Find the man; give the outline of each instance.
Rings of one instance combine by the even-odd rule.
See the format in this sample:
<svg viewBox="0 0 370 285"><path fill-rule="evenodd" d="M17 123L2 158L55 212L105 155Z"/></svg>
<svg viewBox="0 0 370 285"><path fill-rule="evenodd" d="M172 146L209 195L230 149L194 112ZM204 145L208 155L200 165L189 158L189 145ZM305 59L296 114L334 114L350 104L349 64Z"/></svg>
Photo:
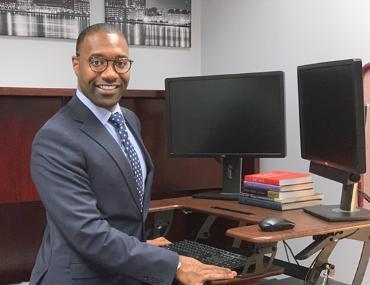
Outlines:
<svg viewBox="0 0 370 285"><path fill-rule="evenodd" d="M147 216L153 172L153 165L140 136L140 124L137 118L131 111L119 107L118 103L126 91L130 75L130 69L132 62L129 58L127 42L121 32L106 24L96 24L85 29L77 39L76 54L72 59L73 68L78 80L78 89L71 101L49 120L36 135L32 146L31 167L31 174L47 213L47 224L43 239L31 277L31 284L87 284L91 285L98 284L171 284L173 279L177 279L181 284L202 284L207 280L234 278L236 273L231 270L203 264L194 259L179 255L157 246L169 242L163 238L145 242L143 234L145 220Z"/></svg>

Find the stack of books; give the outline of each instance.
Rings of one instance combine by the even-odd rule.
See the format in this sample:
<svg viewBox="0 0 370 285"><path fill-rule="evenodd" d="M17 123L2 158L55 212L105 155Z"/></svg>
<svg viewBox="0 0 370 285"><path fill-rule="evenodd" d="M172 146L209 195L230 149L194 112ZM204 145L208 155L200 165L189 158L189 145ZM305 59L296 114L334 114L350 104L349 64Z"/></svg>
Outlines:
<svg viewBox="0 0 370 285"><path fill-rule="evenodd" d="M323 193L315 193L313 189L312 176L308 173L300 173L281 171L273 171L268 172L245 175L242 190L239 197L239 202L243 204L268 208L278 210L288 210L311 206L320 205L323 198Z"/></svg>

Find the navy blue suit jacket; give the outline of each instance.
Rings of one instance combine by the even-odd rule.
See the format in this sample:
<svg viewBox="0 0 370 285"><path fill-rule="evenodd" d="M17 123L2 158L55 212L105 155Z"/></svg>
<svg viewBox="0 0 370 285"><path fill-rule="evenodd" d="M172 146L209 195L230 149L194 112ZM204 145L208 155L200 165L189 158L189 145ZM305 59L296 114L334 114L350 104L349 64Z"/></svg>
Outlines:
<svg viewBox="0 0 370 285"><path fill-rule="evenodd" d="M106 285L115 284L171 284L175 274L178 262L178 255L161 248L152 246L144 242L144 223L148 213L148 207L153 176L153 164L140 136L140 124L134 113L124 108L122 110L128 126L137 140L142 150L147 168L147 177L145 185L144 210L140 212L139 199L130 165L118 144L97 118L75 95L72 100L50 119L35 136L32 148L31 165L32 177L47 214L47 224L42 242L32 274L30 284L50 284L54 285L81 284L102 284Z"/></svg>

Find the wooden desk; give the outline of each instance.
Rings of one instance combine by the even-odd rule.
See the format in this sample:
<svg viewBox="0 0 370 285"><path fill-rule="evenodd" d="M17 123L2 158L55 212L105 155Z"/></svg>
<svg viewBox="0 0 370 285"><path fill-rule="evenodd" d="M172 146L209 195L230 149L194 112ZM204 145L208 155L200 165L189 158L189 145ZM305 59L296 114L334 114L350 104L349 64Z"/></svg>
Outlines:
<svg viewBox="0 0 370 285"><path fill-rule="evenodd" d="M267 269L272 264L264 261L266 258L265 254L272 254L271 259L274 259L276 252L276 242L301 237L314 236L314 242L300 252L297 257L302 260L308 258L313 254L320 251L314 264L312 269L305 268L304 272L308 273L307 280L307 284L315 284L322 270L329 264L328 259L335 247L338 241L345 238L355 239L363 242L363 250L352 285L360 285L367 266L370 254L370 245L369 241L370 231L370 221L346 222L328 222L317 218L306 213L302 210L278 211L263 208L240 204L235 201L231 201L200 199L194 199L190 197L183 197L179 198L152 201L150 205L150 211L156 213L177 210L190 210L203 212L209 214L213 220L215 216L240 221L249 224L249 225L228 229L225 235L238 239L256 244L256 250L252 255L260 264L260 273ZM265 217L281 216L297 223L294 229L276 232L262 232L257 223ZM294 268L290 271L296 271L302 268ZM301 278L302 276L291 276Z"/></svg>

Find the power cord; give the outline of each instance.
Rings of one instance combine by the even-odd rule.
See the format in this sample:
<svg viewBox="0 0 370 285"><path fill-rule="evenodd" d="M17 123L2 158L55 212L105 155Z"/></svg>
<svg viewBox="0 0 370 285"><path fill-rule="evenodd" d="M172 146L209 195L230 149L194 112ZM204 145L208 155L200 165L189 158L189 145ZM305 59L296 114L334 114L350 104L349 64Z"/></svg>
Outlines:
<svg viewBox="0 0 370 285"><path fill-rule="evenodd" d="M343 239L345 239L353 235L359 231L359 229L354 230L352 233L351 233L347 235L340 238L340 240Z"/></svg>
<svg viewBox="0 0 370 285"><path fill-rule="evenodd" d="M290 262L289 257L287 250L287 248L288 248L295 262L299 267L300 265L298 261L295 257L295 253L294 255L293 251L289 245L284 239L283 241L284 247L286 254L288 262Z"/></svg>
<svg viewBox="0 0 370 285"><path fill-rule="evenodd" d="M323 265L325 266L325 267L324 271L325 269L324 277L322 285L329 285L331 280L330 280L334 274L335 266L332 264L327 263ZM290 262L289 257L289 255L287 249L288 248L295 261L298 266L300 266L300 264L297 259L296 259L292 249L291 248L288 243L284 240L283 241L284 247L286 255L288 262ZM318 254L310 265L306 275L304 279L304 284L306 285L307 283L307 279L311 272L319 256L319 254ZM354 234L358 231L358 229L353 232L342 238L346 238L353 235Z"/></svg>
<svg viewBox="0 0 370 285"><path fill-rule="evenodd" d="M308 284L307 283L307 279L311 272L315 263L317 260L319 256L319 254L317 254L317 255L312 262L309 267L309 270L308 270L304 280L304 285Z"/></svg>
<svg viewBox="0 0 370 285"><path fill-rule="evenodd" d="M370 203L370 196L364 192L359 190L357 191L359 195L363 198L369 203Z"/></svg>
<svg viewBox="0 0 370 285"><path fill-rule="evenodd" d="M284 248L286 256L288 262L290 263L290 260L287 248L285 241L283 241L284 243Z"/></svg>

